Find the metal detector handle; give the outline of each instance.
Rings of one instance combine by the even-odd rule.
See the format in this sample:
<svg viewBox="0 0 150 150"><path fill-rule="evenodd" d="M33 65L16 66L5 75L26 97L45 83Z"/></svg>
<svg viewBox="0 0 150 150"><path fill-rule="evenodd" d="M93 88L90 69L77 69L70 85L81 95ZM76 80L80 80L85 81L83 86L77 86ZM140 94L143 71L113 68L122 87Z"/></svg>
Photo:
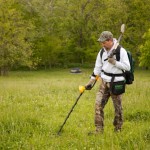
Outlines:
<svg viewBox="0 0 150 150"><path fill-rule="evenodd" d="M95 82L93 83L92 88L93 88L99 78L98 74L95 79Z"/></svg>
<svg viewBox="0 0 150 150"><path fill-rule="evenodd" d="M91 79L96 81L91 81L94 83L88 83L85 87L84 85L86 91L87 90L91 90L94 86L99 78L99 76L96 76L95 79ZM90 82L90 81L89 80L89 82Z"/></svg>

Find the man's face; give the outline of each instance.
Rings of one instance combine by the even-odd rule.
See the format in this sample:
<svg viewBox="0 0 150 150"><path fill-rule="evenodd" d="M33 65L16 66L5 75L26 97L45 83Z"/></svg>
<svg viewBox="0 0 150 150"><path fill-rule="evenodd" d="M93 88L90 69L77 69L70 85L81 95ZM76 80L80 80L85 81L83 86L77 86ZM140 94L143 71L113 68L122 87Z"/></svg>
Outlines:
<svg viewBox="0 0 150 150"><path fill-rule="evenodd" d="M113 41L111 40L107 40L103 42L101 42L102 48L103 46L106 50L110 50L111 49L113 45Z"/></svg>

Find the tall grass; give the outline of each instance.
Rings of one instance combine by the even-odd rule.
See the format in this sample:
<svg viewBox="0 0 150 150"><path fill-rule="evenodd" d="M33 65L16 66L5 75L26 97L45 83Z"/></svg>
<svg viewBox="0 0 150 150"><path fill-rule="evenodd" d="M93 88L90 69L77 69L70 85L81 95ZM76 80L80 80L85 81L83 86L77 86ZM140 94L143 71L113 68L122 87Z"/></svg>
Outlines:
<svg viewBox="0 0 150 150"><path fill-rule="evenodd" d="M9 149L14 150L67 150L65 149L74 150L149 150L150 148L150 75L150 71L136 71L134 84L127 86L123 99L123 105L124 123L122 133L114 133L112 124L114 115L114 111L111 99L109 101L105 109L105 128L103 134L95 136L88 136L88 132L89 132L95 129L94 124L94 113L95 95L99 85L99 81L91 91L85 91L65 125L60 136L56 135L59 129L79 94L78 87L79 85L83 85L88 82L92 70L85 70L80 74L73 74L69 73L69 70L55 70L46 72L42 71L34 72L11 72L10 77L0 77L0 149L5 150Z"/></svg>

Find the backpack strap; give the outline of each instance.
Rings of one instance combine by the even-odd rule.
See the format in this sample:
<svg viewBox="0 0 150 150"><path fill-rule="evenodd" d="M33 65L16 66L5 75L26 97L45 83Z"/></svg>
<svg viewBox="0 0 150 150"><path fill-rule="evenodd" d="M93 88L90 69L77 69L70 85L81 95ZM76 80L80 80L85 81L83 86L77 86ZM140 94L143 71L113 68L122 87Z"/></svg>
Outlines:
<svg viewBox="0 0 150 150"><path fill-rule="evenodd" d="M102 60L102 56L104 52L104 48L102 48L100 52L100 57Z"/></svg>
<svg viewBox="0 0 150 150"><path fill-rule="evenodd" d="M124 75L124 73L116 74L108 73L103 70L102 71L103 73L108 76L112 77L111 80L110 85L110 89L112 89L112 85L114 81L115 77L125 76Z"/></svg>
<svg viewBox="0 0 150 150"><path fill-rule="evenodd" d="M108 76L112 77L111 80L111 86L114 81L115 77L117 77L124 76L124 72L119 74L108 73L103 70L102 71L103 73Z"/></svg>
<svg viewBox="0 0 150 150"><path fill-rule="evenodd" d="M102 71L105 75L113 77L113 76L118 77L123 76L123 73L118 74L108 73L103 70Z"/></svg>
<svg viewBox="0 0 150 150"><path fill-rule="evenodd" d="M114 54L115 56L116 54L116 60L119 61L120 59L120 51L121 47L122 46L118 45ZM100 52L100 56L102 60L102 56L104 52L104 51L103 47ZM108 58L104 60L104 61L108 60Z"/></svg>
<svg viewBox="0 0 150 150"><path fill-rule="evenodd" d="M120 61L120 52L121 46L119 44L116 50L116 53L113 55L116 55L116 60L119 61Z"/></svg>

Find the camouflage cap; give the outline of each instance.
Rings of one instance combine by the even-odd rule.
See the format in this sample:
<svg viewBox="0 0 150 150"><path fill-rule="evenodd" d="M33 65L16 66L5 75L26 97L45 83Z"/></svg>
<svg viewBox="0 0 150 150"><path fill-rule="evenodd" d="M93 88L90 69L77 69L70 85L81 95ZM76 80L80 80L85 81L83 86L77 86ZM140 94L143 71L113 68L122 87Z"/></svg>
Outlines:
<svg viewBox="0 0 150 150"><path fill-rule="evenodd" d="M103 31L100 35L99 39L96 41L102 42L107 41L105 40L112 39L113 38L113 34L109 31Z"/></svg>

